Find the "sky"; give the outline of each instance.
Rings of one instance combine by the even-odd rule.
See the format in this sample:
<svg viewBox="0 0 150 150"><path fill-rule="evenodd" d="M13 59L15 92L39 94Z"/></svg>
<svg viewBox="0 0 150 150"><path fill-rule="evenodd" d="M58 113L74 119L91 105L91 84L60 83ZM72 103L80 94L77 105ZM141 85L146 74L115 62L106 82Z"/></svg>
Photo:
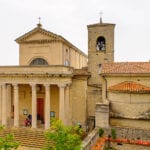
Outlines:
<svg viewBox="0 0 150 150"><path fill-rule="evenodd" d="M52 32L62 36L73 44L87 54L88 52L88 46L87 25L97 23L99 22L100 12L103 12L102 18L104 23L112 23L116 24L115 31L115 61L118 62L123 61L127 62L132 61L150 61L150 10L149 8L150 4L150 0L0 0L0 66L11 65L19 65L19 46L14 40L26 33L35 28L38 22L38 18L41 17L41 23L44 29Z"/></svg>

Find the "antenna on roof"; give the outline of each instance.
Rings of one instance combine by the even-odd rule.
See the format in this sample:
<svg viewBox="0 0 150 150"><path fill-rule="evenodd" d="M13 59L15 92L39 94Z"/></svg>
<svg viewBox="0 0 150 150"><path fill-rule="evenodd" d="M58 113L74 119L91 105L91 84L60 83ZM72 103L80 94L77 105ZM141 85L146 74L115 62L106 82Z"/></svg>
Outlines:
<svg viewBox="0 0 150 150"><path fill-rule="evenodd" d="M100 14L100 23L104 23L102 21L102 17L103 13L101 10L99 14Z"/></svg>
<svg viewBox="0 0 150 150"><path fill-rule="evenodd" d="M41 17L38 17L39 23L37 25L40 29L42 26L41 21Z"/></svg>

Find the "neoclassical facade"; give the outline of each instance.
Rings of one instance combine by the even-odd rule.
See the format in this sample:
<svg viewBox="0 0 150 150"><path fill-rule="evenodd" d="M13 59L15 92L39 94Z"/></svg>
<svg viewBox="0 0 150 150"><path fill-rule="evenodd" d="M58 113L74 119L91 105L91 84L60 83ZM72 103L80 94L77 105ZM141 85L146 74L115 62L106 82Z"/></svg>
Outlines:
<svg viewBox="0 0 150 150"><path fill-rule="evenodd" d="M37 128L40 123L44 125L45 129L49 128L50 124L50 118L61 119L66 125L73 124L80 122L85 125L86 121L86 106L85 102L86 96L86 90L82 91L82 89L86 89L87 85L87 79L89 75L85 69L80 69L87 66L87 55L82 52L73 45L68 41L62 37L46 30L42 28L41 24L38 24L36 28L20 37L16 41L19 45L19 66L10 66L0 67L0 108L1 106L0 115L1 125L11 125L17 127L24 126L24 121L26 117L30 114L32 117L32 128ZM76 92L77 87L82 92ZM80 109L80 112L77 111Z"/></svg>
<svg viewBox="0 0 150 150"><path fill-rule="evenodd" d="M16 41L19 45L19 66L0 66L0 121L2 125L19 127L24 126L24 119L30 114L32 117L32 128L41 128L48 129L50 126L50 119L52 118L61 119L65 125L73 125L79 123L86 129L91 129L96 126L105 127L112 125L127 126L131 122L130 126L139 127L139 123L142 121L142 128L149 128L150 112L150 62L140 62L130 63L126 62L120 63L114 62L114 32L115 24L103 23L101 22L87 26L88 32L88 55L85 54L71 43L61 36L53 33L42 28L42 25L39 23L36 28L16 39Z"/></svg>

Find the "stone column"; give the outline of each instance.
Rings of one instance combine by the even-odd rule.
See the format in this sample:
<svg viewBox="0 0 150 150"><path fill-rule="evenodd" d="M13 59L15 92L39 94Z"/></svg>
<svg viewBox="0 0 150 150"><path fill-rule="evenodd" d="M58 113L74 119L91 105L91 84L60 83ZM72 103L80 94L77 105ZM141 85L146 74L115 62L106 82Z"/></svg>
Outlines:
<svg viewBox="0 0 150 150"><path fill-rule="evenodd" d="M19 97L18 84L14 84L13 86L14 90L14 126L17 127L19 126Z"/></svg>
<svg viewBox="0 0 150 150"><path fill-rule="evenodd" d="M2 125L5 125L6 127L7 123L7 105L6 92L6 84L3 84L2 87Z"/></svg>
<svg viewBox="0 0 150 150"><path fill-rule="evenodd" d="M66 87L65 98L65 118L64 116L65 120L65 125L70 125L70 121L71 117L70 118L71 112L70 108L70 104L69 93L70 87L69 83Z"/></svg>
<svg viewBox="0 0 150 150"><path fill-rule="evenodd" d="M51 85L47 84L43 86L45 86L45 129L48 129L50 126L50 86Z"/></svg>
<svg viewBox="0 0 150 150"><path fill-rule="evenodd" d="M32 90L32 128L37 128L37 101L36 88L36 84L31 84Z"/></svg>
<svg viewBox="0 0 150 150"><path fill-rule="evenodd" d="M65 85L59 85L59 119L62 120L63 123L65 123L65 101L64 96L65 96L64 92L65 88Z"/></svg>
<svg viewBox="0 0 150 150"><path fill-rule="evenodd" d="M7 105L7 116L10 120L11 116L11 110L12 106L11 101L11 85L10 84L6 86L7 93L6 91L7 95L6 93Z"/></svg>

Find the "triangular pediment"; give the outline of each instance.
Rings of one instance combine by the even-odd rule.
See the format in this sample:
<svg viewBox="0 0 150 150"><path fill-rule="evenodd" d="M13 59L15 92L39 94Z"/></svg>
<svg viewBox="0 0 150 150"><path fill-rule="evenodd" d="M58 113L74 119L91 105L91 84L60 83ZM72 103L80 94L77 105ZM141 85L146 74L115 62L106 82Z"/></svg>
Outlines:
<svg viewBox="0 0 150 150"><path fill-rule="evenodd" d="M18 38L16 40L17 43L32 42L45 41L49 41L60 40L61 38L60 36L53 33L44 29L38 27L34 29Z"/></svg>

